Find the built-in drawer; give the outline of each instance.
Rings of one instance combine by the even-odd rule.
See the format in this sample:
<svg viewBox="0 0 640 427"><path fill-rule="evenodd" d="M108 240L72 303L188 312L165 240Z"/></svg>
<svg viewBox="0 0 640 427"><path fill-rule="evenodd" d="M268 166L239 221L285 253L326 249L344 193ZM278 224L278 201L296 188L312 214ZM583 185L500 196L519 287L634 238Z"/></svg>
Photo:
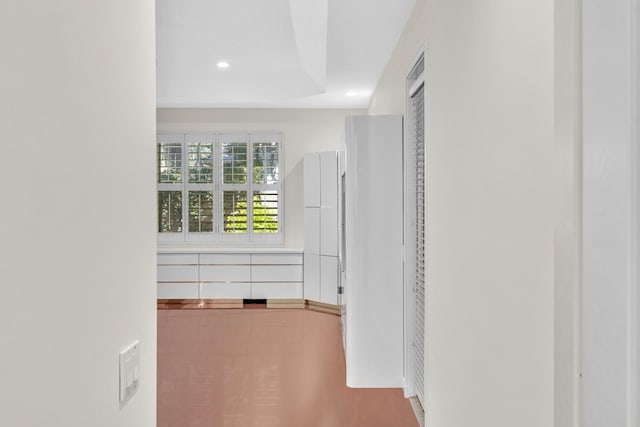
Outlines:
<svg viewBox="0 0 640 427"><path fill-rule="evenodd" d="M223 254L200 254L200 264L203 265L247 265L247 266L251 264L251 254L233 253L225 253Z"/></svg>
<svg viewBox="0 0 640 427"><path fill-rule="evenodd" d="M200 281L205 282L251 282L251 267L248 265L200 265Z"/></svg>
<svg viewBox="0 0 640 427"><path fill-rule="evenodd" d="M198 254L194 253L183 254L165 253L157 255L157 265L195 265L197 266L199 262L198 258Z"/></svg>
<svg viewBox="0 0 640 427"><path fill-rule="evenodd" d="M259 283L253 282L251 286L251 298L256 299L303 299L303 290L302 283Z"/></svg>
<svg viewBox="0 0 640 427"><path fill-rule="evenodd" d="M252 282L303 282L303 265L252 265L251 270L251 278Z"/></svg>
<svg viewBox="0 0 640 427"><path fill-rule="evenodd" d="M199 278L199 274L198 273L199 269L197 265L158 265L157 270L157 281L161 283L164 282L198 282Z"/></svg>
<svg viewBox="0 0 640 427"><path fill-rule="evenodd" d="M248 283L202 283L200 294L202 299L247 299L251 298L251 284L247 282Z"/></svg>
<svg viewBox="0 0 640 427"><path fill-rule="evenodd" d="M268 265L279 264L288 264L303 265L303 257L302 253L296 253L288 254L282 253L266 254L262 254L252 253L252 259L251 263L254 265L264 264Z"/></svg>
<svg viewBox="0 0 640 427"><path fill-rule="evenodd" d="M199 297L198 283L158 283L157 288L157 299L198 299Z"/></svg>

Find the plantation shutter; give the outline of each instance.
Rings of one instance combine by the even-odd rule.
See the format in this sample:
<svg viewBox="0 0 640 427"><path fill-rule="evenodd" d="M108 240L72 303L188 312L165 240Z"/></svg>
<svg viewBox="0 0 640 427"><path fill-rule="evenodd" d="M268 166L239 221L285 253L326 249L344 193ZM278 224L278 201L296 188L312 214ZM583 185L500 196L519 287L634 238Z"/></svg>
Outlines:
<svg viewBox="0 0 640 427"><path fill-rule="evenodd" d="M414 380L416 395L424 408L424 387L425 317L425 285L426 279L425 256L426 234L425 221L425 129L424 92L425 88L424 81L424 59L422 58L411 73L412 83L409 91L410 125L409 131L412 144L415 172L414 176L415 200L415 279L414 287L415 305L415 322L413 346L415 373Z"/></svg>

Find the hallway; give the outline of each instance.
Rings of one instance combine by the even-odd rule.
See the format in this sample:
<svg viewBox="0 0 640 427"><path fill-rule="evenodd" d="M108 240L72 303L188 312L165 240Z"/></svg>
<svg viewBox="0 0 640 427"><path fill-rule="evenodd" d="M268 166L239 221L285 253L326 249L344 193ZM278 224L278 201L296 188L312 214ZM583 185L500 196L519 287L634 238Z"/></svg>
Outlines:
<svg viewBox="0 0 640 427"><path fill-rule="evenodd" d="M350 389L345 386L345 365L340 333L340 317L307 310L245 308L228 310L158 310L158 427L235 426L276 427L412 427L418 425L408 400L403 398L401 389Z"/></svg>

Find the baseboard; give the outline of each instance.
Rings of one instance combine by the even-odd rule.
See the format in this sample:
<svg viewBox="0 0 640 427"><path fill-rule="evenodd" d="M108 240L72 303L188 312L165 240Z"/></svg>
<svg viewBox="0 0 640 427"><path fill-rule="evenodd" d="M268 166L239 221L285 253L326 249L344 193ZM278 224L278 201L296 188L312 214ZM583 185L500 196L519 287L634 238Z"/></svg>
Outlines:
<svg viewBox="0 0 640 427"><path fill-rule="evenodd" d="M305 300L301 299L267 299L267 308L274 308L297 309L305 309Z"/></svg>
<svg viewBox="0 0 640 427"><path fill-rule="evenodd" d="M197 299L157 299L157 310L164 310L193 309L241 309L245 307L242 299L205 299L201 300ZM341 312L340 306L301 299L266 299L266 307L272 309L305 309L340 316ZM251 305L246 306L251 308Z"/></svg>
<svg viewBox="0 0 640 427"><path fill-rule="evenodd" d="M409 400L417 420L419 423L420 427L425 427L425 413L423 408L420 402L417 397L410 397Z"/></svg>
<svg viewBox="0 0 640 427"><path fill-rule="evenodd" d="M157 299L157 309L162 310L169 309L173 310L178 309L218 309L243 308L243 299L205 299L201 300L197 299Z"/></svg>
<svg viewBox="0 0 640 427"><path fill-rule="evenodd" d="M341 308L337 305L328 304L319 302L306 300L306 308L313 311L316 311L341 316Z"/></svg>

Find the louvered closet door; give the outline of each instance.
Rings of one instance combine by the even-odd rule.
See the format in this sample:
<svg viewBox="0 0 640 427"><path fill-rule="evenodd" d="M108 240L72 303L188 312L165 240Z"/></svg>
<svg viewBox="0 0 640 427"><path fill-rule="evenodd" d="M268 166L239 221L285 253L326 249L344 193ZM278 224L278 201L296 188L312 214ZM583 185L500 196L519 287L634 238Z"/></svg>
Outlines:
<svg viewBox="0 0 640 427"><path fill-rule="evenodd" d="M425 316L425 280L426 276L425 261L425 245L426 241L425 218L425 150L424 113L424 84L411 96L412 137L413 141L415 165L415 222L416 226L415 245L415 307L414 365L415 369L415 384L416 394L424 408L424 360Z"/></svg>

